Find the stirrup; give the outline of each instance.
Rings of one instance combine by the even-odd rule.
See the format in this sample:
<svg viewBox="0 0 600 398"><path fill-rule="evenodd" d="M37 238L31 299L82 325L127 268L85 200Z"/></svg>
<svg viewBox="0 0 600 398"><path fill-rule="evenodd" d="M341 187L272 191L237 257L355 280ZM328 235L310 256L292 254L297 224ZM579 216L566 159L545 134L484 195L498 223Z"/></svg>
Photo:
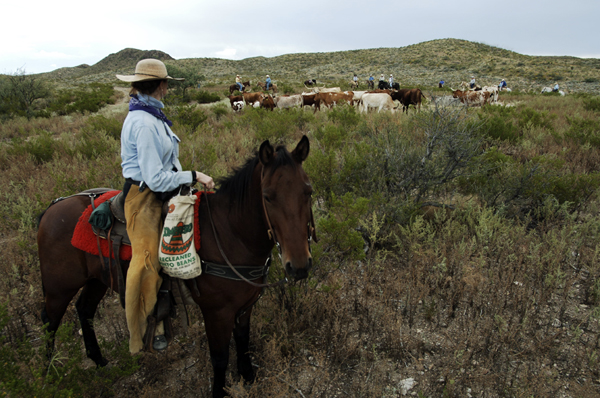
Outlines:
<svg viewBox="0 0 600 398"><path fill-rule="evenodd" d="M168 342L165 336L163 335L157 335L159 336L154 336L153 341L153 349L158 351L162 351L168 347Z"/></svg>

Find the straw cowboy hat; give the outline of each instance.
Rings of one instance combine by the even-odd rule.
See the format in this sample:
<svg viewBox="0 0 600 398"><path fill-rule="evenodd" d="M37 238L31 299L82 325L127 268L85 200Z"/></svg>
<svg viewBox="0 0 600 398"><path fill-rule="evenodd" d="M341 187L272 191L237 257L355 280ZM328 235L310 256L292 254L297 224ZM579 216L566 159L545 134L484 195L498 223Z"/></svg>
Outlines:
<svg viewBox="0 0 600 398"><path fill-rule="evenodd" d="M166 67L162 61L155 59L145 59L138 62L135 69L134 75L116 75L117 78L123 81L130 82L137 82L155 80L161 80L165 79L181 81L185 78L174 78L168 75Z"/></svg>

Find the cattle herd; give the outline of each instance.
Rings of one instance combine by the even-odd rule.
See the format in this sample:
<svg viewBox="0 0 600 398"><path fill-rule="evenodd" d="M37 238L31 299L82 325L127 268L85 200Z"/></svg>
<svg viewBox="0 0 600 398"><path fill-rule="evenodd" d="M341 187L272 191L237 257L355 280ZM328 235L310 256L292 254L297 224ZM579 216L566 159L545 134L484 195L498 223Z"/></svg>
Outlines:
<svg viewBox="0 0 600 398"><path fill-rule="evenodd" d="M293 95L280 95L276 96L261 92L245 92L238 95L232 95L228 96L233 111L240 111L245 106L259 107L271 110L277 107L283 109L312 107L315 112L324 108L331 108L336 105L344 103L358 108L359 112L368 112L369 109L386 110L393 112L400 107L395 105L394 101L398 101L403 106L402 110L408 112L408 107L411 105L420 110L421 103L424 95L420 89L402 89L398 90L380 89L369 91L342 91L339 87L331 88L318 87L304 93Z"/></svg>
<svg viewBox="0 0 600 398"><path fill-rule="evenodd" d="M273 90L273 95L262 92L244 92L239 95L228 95L233 111L241 111L246 106L265 108L271 110L278 108L284 109L295 108L303 109L307 106L312 107L315 112L324 108L329 108L342 103L357 107L359 112L367 112L371 109L377 109L377 111L388 110L393 113L402 105L402 112L408 112L409 106L413 105L416 110L420 111L422 100L425 96L419 88L408 89L392 88L378 89L367 91L343 91L338 87L331 88L319 87L310 88L305 85L308 91L301 94L289 95L276 95L277 89ZM452 96L455 102L460 102L467 106L481 106L497 102L498 98L498 88L488 86L475 90L452 90ZM317 85L311 81L311 86ZM396 107L395 100L399 103Z"/></svg>

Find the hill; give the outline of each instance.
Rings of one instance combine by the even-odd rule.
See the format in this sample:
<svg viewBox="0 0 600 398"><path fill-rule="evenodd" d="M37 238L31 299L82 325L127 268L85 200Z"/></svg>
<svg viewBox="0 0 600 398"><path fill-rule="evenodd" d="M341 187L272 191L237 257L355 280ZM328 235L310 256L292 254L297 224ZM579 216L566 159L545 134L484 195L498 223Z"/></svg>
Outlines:
<svg viewBox="0 0 600 398"><path fill-rule="evenodd" d="M332 82L350 78L356 72L361 79L366 79L370 73L374 76L393 74L402 85L434 86L441 78L454 87L474 74L481 84L495 84L502 78L506 79L510 86L522 90L529 90L558 81L562 87L572 91L600 92L599 77L600 59L586 59L563 56L529 56L481 43L455 39L440 39L398 48L380 48L321 53L308 53L288 54L270 58L256 57L236 61L216 58L192 58L175 60L167 54L159 51L145 51L126 49L111 55L89 68L65 68L46 74L52 78L74 78L82 82L91 81L116 81L114 73L131 73L137 61L146 57L156 57L179 67L200 70L209 82L217 84L230 83L235 75L239 74L252 80L261 79L268 73L277 82L291 82L298 83L309 78L315 78L319 81Z"/></svg>

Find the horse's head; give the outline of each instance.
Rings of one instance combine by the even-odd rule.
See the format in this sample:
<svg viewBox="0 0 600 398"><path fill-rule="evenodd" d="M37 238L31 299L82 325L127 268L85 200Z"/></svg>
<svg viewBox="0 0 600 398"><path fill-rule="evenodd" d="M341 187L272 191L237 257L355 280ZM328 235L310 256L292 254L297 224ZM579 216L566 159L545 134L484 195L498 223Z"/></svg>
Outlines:
<svg viewBox="0 0 600 398"><path fill-rule="evenodd" d="M316 240L311 208L312 185L301 165L309 153L309 139L304 135L295 149L290 153L283 147L273 148L268 140L263 142L259 150L259 160L263 167L261 184L265 214L267 225L273 232L271 237L279 247L285 270L288 276L297 280L306 278L312 265L312 259L309 246L311 238Z"/></svg>

